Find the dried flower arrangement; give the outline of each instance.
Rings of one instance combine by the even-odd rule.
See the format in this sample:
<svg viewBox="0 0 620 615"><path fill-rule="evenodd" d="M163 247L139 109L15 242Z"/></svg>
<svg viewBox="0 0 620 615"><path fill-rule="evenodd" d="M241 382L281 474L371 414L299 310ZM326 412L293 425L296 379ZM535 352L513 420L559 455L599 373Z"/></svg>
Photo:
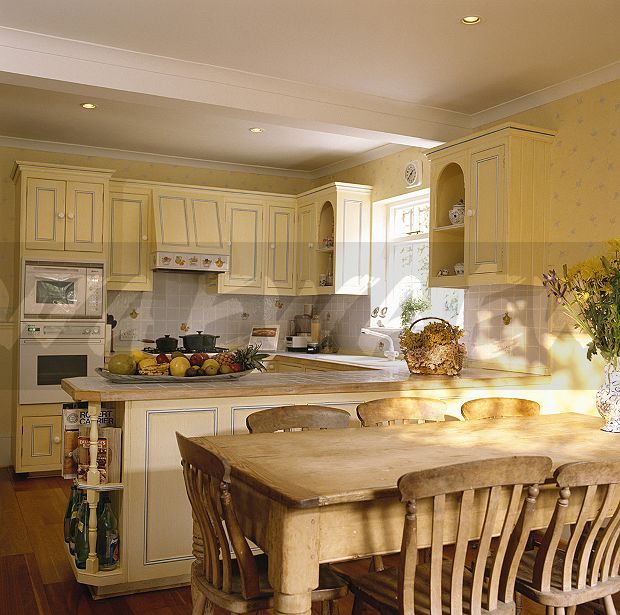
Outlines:
<svg viewBox="0 0 620 615"><path fill-rule="evenodd" d="M436 374L455 375L459 373L462 368L466 350L465 346L458 341L463 335L463 330L442 319L433 317L428 317L415 320L408 329L404 329L400 337L400 345L411 374ZM428 323L420 332L414 333L410 328L422 320L438 320L439 322Z"/></svg>

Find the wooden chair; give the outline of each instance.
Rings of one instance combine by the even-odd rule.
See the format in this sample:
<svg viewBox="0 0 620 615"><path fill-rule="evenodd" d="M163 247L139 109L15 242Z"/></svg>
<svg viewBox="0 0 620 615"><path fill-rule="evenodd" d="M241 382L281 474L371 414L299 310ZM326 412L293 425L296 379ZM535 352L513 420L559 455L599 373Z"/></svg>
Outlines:
<svg viewBox="0 0 620 615"><path fill-rule="evenodd" d="M196 560L191 567L191 584L194 603L192 615L203 615L206 605L212 613L212 606L216 605L230 612L240 614L273 608L273 592L267 580L266 556L254 556L238 523L230 491L230 469L218 457L177 432L176 436L181 455L184 479L194 518L199 527L201 537L195 537L194 545ZM329 610L328 602L346 595L347 591L345 583L326 566L320 566L319 588L312 592L312 601L323 601L325 611ZM231 546L236 558L231 558Z"/></svg>
<svg viewBox="0 0 620 615"><path fill-rule="evenodd" d="M349 427L351 417L346 410L332 407L316 405L291 405L260 410L249 415L246 419L246 425L250 433L273 433L277 431L283 431L287 432L295 430L326 429L345 428Z"/></svg>
<svg viewBox="0 0 620 615"><path fill-rule="evenodd" d="M620 461L605 461L601 462L582 462L567 464L558 468L554 475L560 491L552 519L545 533L540 547L525 554L518 572L515 590L547 608L547 615L564 615L566 610L570 613L574 613L576 606L595 600L603 599L606 615L617 615L611 595L620 591L620 470ZM579 510L578 520L567 528L566 514L569 507ZM567 541L562 541L563 532L571 532Z"/></svg>
<svg viewBox="0 0 620 615"><path fill-rule="evenodd" d="M458 418L445 414L446 406L444 402L436 399L417 397L396 397L379 399L363 403L357 406L357 415L363 427L400 425L414 423L437 422L459 420Z"/></svg>
<svg viewBox="0 0 620 615"><path fill-rule="evenodd" d="M540 414L540 404L531 400L514 398L491 397L471 400L464 403L461 407L462 416L467 420L478 419L489 419L494 418L536 416Z"/></svg>
<svg viewBox="0 0 620 615"><path fill-rule="evenodd" d="M355 595L353 614L358 614L364 601L384 614L415 615L514 613L514 584L520 560L526 544L540 484L551 471L551 461L548 457L526 456L484 460L413 472L403 475L398 482L402 502L407 503L402 542L400 567L371 573L350 581L350 589ZM430 561L421 565L419 561L416 509L417 505L430 507L432 511ZM465 565L468 545L473 539L479 543L473 565L469 568ZM444 545L455 544L452 560L444 559ZM527 491L524 503L520 504L524 485ZM499 534L491 554L491 539Z"/></svg>

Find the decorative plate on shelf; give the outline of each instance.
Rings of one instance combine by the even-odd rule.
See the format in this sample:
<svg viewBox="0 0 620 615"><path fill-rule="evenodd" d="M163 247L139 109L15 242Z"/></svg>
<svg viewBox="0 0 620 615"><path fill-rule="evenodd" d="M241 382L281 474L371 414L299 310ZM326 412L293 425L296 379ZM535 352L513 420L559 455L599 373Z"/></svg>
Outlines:
<svg viewBox="0 0 620 615"><path fill-rule="evenodd" d="M207 382L219 380L233 380L247 375L256 370L248 370L226 374L220 374L212 376L203 376L185 377L165 375L133 375L111 374L108 370L101 368L96 368L95 371L102 377L114 383L123 384L138 384L161 383L183 383L190 384L193 382Z"/></svg>

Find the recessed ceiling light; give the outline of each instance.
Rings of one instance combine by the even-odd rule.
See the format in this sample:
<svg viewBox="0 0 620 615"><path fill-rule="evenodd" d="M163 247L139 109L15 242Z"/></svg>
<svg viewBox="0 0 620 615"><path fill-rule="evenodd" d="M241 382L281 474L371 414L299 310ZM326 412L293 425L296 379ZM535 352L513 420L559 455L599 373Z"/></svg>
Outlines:
<svg viewBox="0 0 620 615"><path fill-rule="evenodd" d="M253 127L248 129L252 133L261 133L265 131L262 128L258 127Z"/></svg>
<svg viewBox="0 0 620 615"><path fill-rule="evenodd" d="M85 109L92 110L90 109L94 109L98 106L96 104L92 103L84 102L86 103L81 103L80 106Z"/></svg>
<svg viewBox="0 0 620 615"><path fill-rule="evenodd" d="M475 25L481 22L481 18L478 16L470 15L472 16L466 16L461 19L462 23L466 25Z"/></svg>

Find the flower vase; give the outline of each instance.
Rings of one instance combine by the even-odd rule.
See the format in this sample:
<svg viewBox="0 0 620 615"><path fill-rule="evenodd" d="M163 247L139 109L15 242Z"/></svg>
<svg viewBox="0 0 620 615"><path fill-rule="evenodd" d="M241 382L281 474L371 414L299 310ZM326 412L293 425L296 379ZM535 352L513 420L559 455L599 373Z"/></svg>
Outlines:
<svg viewBox="0 0 620 615"><path fill-rule="evenodd" d="M604 382L597 392L596 397L596 406L598 411L606 422L601 430L614 433L620 433L620 365L614 366L609 362L605 368L605 377Z"/></svg>

